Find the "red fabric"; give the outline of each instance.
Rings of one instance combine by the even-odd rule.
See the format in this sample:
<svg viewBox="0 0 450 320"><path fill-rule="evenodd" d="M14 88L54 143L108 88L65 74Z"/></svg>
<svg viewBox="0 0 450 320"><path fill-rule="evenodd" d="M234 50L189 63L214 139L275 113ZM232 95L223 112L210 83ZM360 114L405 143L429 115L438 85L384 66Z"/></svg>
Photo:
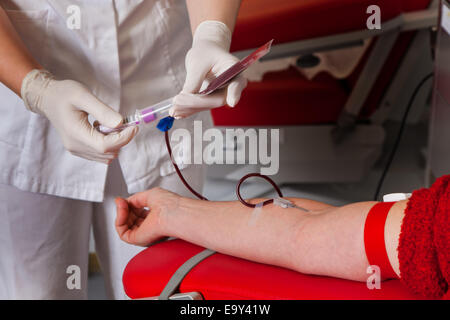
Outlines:
<svg viewBox="0 0 450 320"><path fill-rule="evenodd" d="M348 0L280 0L275 3L270 0L244 0L239 15L232 45L234 51L256 47L272 38L276 39L275 44L339 33L366 28L366 10L369 5L375 4L380 6L383 21L391 19L402 12L426 9L431 0L374 1ZM348 97L348 90L330 76L321 74L312 81L306 79L297 72L297 76L292 70L269 74L261 83L250 83L245 91L239 104L233 109L225 107L212 111L213 120L216 125L229 126L305 125L335 123ZM399 38L362 110L361 118L367 118L375 111L398 66L412 38L413 33L408 33ZM360 65L348 79L349 89L353 86L366 60L363 59Z"/></svg>
<svg viewBox="0 0 450 320"><path fill-rule="evenodd" d="M312 81L307 80L297 69L291 68L284 71L267 73L262 82L250 82L239 103L235 108L224 107L212 110L214 125L225 126L292 125L334 123L337 119L348 97L348 92L340 83L327 74L323 73L319 75Z"/></svg>
<svg viewBox="0 0 450 320"><path fill-rule="evenodd" d="M349 90L353 88L366 62L374 42L351 75L345 81L346 85L328 74L322 72L311 81L307 79L295 68L283 71L267 73L264 77L262 82L250 82L243 94L240 103L234 108L222 107L212 111L213 120L215 125L224 126L268 126L327 124L336 122L349 96ZM360 118L365 119L371 116L376 109L390 84L401 61L410 44L415 32L410 32L401 35L388 58L361 111Z"/></svg>
<svg viewBox="0 0 450 320"><path fill-rule="evenodd" d="M365 12L370 5L378 5L381 10L382 21L386 21L396 17L403 12L424 9L429 5L430 0L300 0L243 0L237 23L233 37L232 50L236 51L258 47L269 40L274 38L276 44L337 34L358 30L366 29L366 22L369 15Z"/></svg>
<svg viewBox="0 0 450 320"><path fill-rule="evenodd" d="M349 90L353 88L366 62L371 49L370 47L364 57L346 81L347 87L340 81L325 73L320 74L310 81L294 68L282 71L267 73L264 77L262 82L250 82L243 94L241 100L235 108L224 107L212 110L214 124L220 126L273 126L296 125L332 124L336 122L349 96ZM360 118L365 119L369 118L377 108L392 80L414 36L415 32L410 32L401 35L390 54L361 111Z"/></svg>
<svg viewBox="0 0 450 320"><path fill-rule="evenodd" d="M203 261L192 270L184 280L180 288L180 292L189 292L196 291L202 293L205 299L350 299L421 299L421 297L412 294L403 286L399 280L382 281L381 290L369 290L365 283L325 277L306 275L282 268L253 262L217 253ZM124 288L128 296L134 299L155 296L159 295L167 282L178 267L192 256L204 249L181 240L173 240L153 246L141 252L129 262L124 272L123 279Z"/></svg>
<svg viewBox="0 0 450 320"><path fill-rule="evenodd" d="M450 194L450 174L437 180L430 189L421 189L414 192L408 204L402 224L398 250L400 265L401 279L412 292L434 298L443 297L448 290L448 282L450 278L449 267L450 254L449 247L450 232L449 228Z"/></svg>
<svg viewBox="0 0 450 320"><path fill-rule="evenodd" d="M447 293L444 297L444 299L450 299L450 290L448 290L448 285L450 282L450 189L447 184L447 187L445 191L443 191L440 197L438 206L435 214L434 233L434 242L436 247L438 262L439 260L440 269L442 274L446 280L447 284ZM448 181L448 175L447 178Z"/></svg>
<svg viewBox="0 0 450 320"><path fill-rule="evenodd" d="M387 252L385 242L385 226L387 217L390 210L395 203L396 202L391 202L385 203L381 202L376 204L369 212L365 221L364 234L364 240L366 255L370 265L375 265L379 267L383 279L394 279L398 278L390 263Z"/></svg>

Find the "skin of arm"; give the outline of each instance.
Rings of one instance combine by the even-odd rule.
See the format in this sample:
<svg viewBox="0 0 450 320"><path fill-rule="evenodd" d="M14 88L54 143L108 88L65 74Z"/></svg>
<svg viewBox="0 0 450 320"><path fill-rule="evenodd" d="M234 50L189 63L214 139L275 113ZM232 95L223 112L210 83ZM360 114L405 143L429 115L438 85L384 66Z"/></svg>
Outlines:
<svg viewBox="0 0 450 320"><path fill-rule="evenodd" d="M376 202L362 202L339 207L335 207L311 200L301 199L289 199L299 206L311 211L306 212L293 208L285 209L272 204L256 210L244 206L238 202L212 202L185 198L158 188L136 194L127 199L116 198L117 212L116 229L122 240L132 244L146 246L167 236L176 237L216 251L249 260L288 268L302 273L329 276L358 281L366 281L368 276L367 271L368 264L364 247L364 225L367 214ZM386 225L386 239L388 254L395 271L398 273L397 249L401 223L406 205L406 200L396 204L390 211ZM253 199L253 203L260 202L264 199ZM149 207L150 212L142 208Z"/></svg>
<svg viewBox="0 0 450 320"><path fill-rule="evenodd" d="M10 21L6 13L0 5L0 82L4 84L18 95L20 96L22 81L29 72L34 69L42 69L38 62L34 60L34 59L28 51Z"/></svg>
<svg viewBox="0 0 450 320"><path fill-rule="evenodd" d="M193 34L200 23L207 20L213 20L220 21L226 24L231 31L233 32L235 25L241 2L241 0L226 0L228 1L220 0L186 0L187 5L191 24L191 29Z"/></svg>

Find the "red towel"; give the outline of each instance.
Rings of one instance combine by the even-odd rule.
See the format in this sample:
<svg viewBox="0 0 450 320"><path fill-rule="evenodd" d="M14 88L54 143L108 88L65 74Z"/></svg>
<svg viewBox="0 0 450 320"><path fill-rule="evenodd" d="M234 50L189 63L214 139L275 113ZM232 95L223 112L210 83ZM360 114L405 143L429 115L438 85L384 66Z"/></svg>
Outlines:
<svg viewBox="0 0 450 320"><path fill-rule="evenodd" d="M449 243L450 233L449 229L450 225L449 217L450 207L450 174L438 179L430 189L421 189L414 192L408 204L402 225L398 248L400 265L401 280L407 287L415 293L434 298L448 298L448 284L450 280L450 256Z"/></svg>
<svg viewBox="0 0 450 320"><path fill-rule="evenodd" d="M436 247L437 255L438 260L440 268L442 274L446 280L447 286L447 292L443 299L450 299L450 292L448 289L448 285L450 282L450 187L449 176L447 176L447 184L445 190L441 193L439 203L435 214L434 235L434 242Z"/></svg>

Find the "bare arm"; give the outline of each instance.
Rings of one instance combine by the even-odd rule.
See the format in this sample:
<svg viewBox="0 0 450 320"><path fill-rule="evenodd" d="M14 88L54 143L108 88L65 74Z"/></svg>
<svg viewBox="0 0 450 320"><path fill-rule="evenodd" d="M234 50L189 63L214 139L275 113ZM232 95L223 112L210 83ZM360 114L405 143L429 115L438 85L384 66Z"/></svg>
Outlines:
<svg viewBox="0 0 450 320"><path fill-rule="evenodd" d="M200 23L206 20L215 20L220 21L226 24L231 31L233 31L235 26L236 20L240 6L242 0L187 0L187 4L191 23L191 28L193 34Z"/></svg>
<svg viewBox="0 0 450 320"><path fill-rule="evenodd" d="M28 51L15 30L4 10L0 6L0 82L4 84L20 96L20 91L23 78L33 69L42 69L38 62L35 61Z"/></svg>
<svg viewBox="0 0 450 320"><path fill-rule="evenodd" d="M365 254L363 235L365 218L373 203L358 203L340 207L315 208L308 205L308 200L295 199L295 204L313 211L309 213L294 208L285 209L274 205L265 206L255 219L255 211L244 206L238 202L218 202L206 203L184 198L180 201L179 214L165 216L164 225L167 234L224 253L253 261L280 266L308 274L324 275L355 280L367 280L366 269L368 264Z"/></svg>
<svg viewBox="0 0 450 320"><path fill-rule="evenodd" d="M116 221L116 227L121 238L130 243L141 245L147 245L163 236L173 236L227 254L250 260L284 267L304 273L329 276L365 282L368 276L367 272L368 262L365 253L363 237L365 218L375 202L365 202L336 207L305 199L292 199L297 205L312 210L308 214L296 208L285 209L274 205L268 205L258 211L248 208L237 202L210 202L183 198L161 189L154 189L129 197L128 202L118 198L118 217ZM394 270L398 271L397 248L401 222L406 202L400 202L394 206L388 217L386 232L387 236L389 257L393 259ZM146 206L151 208L150 212L143 213L130 208L141 208ZM132 211L138 212L139 217L132 219ZM254 200L255 204L262 200Z"/></svg>

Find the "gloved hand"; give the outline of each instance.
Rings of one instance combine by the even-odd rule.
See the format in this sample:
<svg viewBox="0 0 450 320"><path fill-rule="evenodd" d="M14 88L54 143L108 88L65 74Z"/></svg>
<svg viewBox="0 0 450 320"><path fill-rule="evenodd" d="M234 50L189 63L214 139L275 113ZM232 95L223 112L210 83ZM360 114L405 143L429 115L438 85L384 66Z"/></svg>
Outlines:
<svg viewBox="0 0 450 320"><path fill-rule="evenodd" d="M187 77L182 91L174 100L174 106L168 113L175 118L183 118L191 115L197 112L227 105L233 107L239 102L242 92L247 85L247 80L241 75L236 78L226 87L206 96L196 95L209 84L209 80L213 79L235 64L240 60L229 53L232 35L230 30L224 23L217 21L203 21L197 28L195 32L192 47L186 57L186 65Z"/></svg>
<svg viewBox="0 0 450 320"><path fill-rule="evenodd" d="M114 128L122 124L123 119L121 115L100 101L83 85L75 81L68 80L58 81L48 72L43 70L32 70L24 79L22 83L21 94L27 109L47 117L58 132L66 149L73 154L83 158L108 164L117 157L120 149L131 141L137 132L137 128L128 128L116 134L104 135L98 132L88 121L88 114L90 114L102 124L108 127Z"/></svg>

